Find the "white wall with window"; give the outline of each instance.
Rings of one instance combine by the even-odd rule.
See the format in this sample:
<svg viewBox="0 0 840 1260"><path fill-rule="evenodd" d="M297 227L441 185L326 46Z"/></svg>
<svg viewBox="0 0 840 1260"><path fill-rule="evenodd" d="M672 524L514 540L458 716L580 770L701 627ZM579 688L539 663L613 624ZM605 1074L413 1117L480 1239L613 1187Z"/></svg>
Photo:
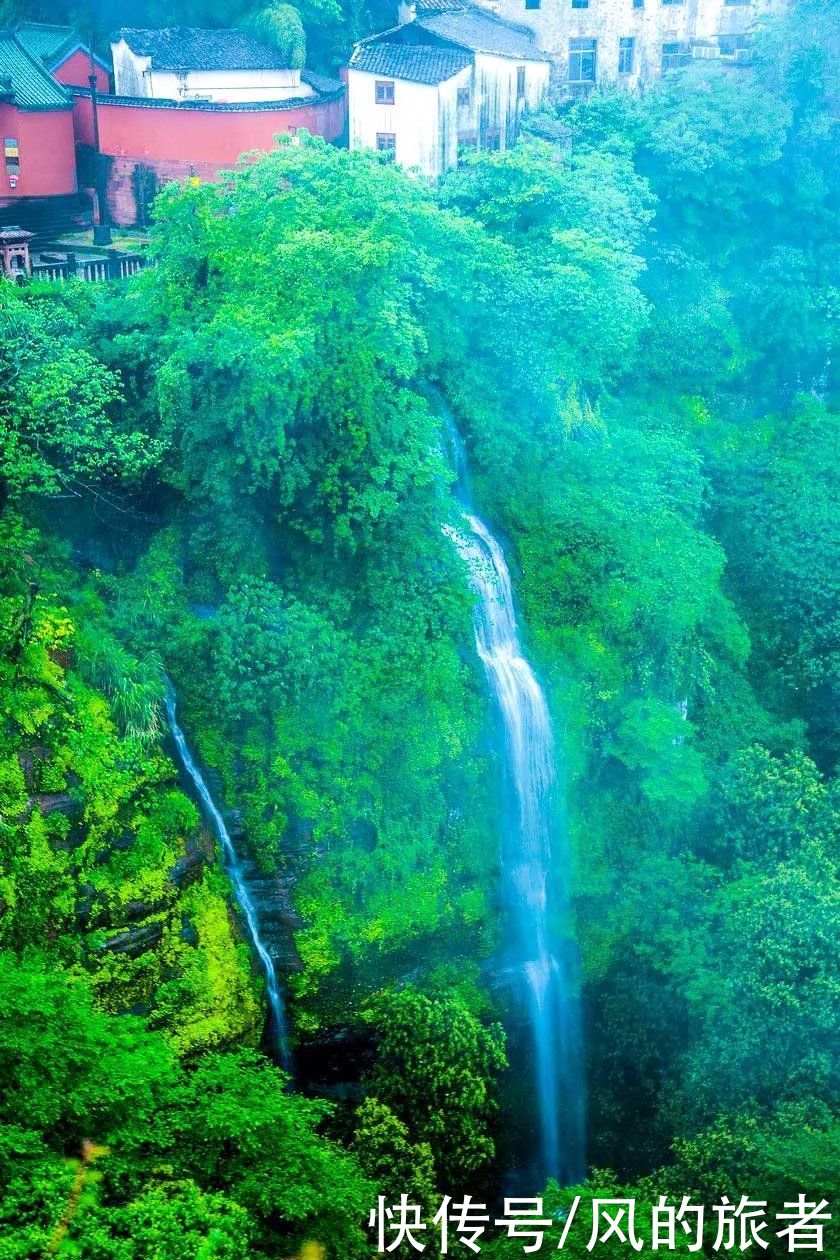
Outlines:
<svg viewBox="0 0 840 1260"><path fill-rule="evenodd" d="M381 75L356 70L351 66L348 72L349 140L351 149L368 148L386 154L405 168L435 178L457 163L459 92L469 93L473 67L467 66L442 83L427 84L396 78L386 79Z"/></svg>
<svg viewBox="0 0 840 1260"><path fill-rule="evenodd" d="M555 87L575 95L589 91L592 57L595 64L595 81L617 82L632 89L659 76L680 54L672 46L687 45L691 55L721 57L733 63L748 56L749 31L759 15L784 8L790 0L499 0L493 10L505 20L518 22L534 31L538 45L552 57L552 77ZM586 41L595 41L595 50L585 46Z"/></svg>

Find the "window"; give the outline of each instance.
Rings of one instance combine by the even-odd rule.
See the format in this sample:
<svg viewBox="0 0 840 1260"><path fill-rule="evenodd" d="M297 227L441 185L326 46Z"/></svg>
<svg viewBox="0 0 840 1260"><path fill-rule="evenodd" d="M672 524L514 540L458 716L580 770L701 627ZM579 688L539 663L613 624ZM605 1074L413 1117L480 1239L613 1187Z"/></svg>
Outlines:
<svg viewBox="0 0 840 1260"><path fill-rule="evenodd" d="M750 41L748 36L744 35L722 35L718 37L718 43L721 57L737 58L739 53L743 59L746 55L750 47Z"/></svg>
<svg viewBox="0 0 840 1260"><path fill-rule="evenodd" d="M500 133L498 129L490 129L486 132L485 139L485 148L489 151L498 151L500 148Z"/></svg>
<svg viewBox="0 0 840 1260"><path fill-rule="evenodd" d="M633 0L633 7L636 9L644 9L644 0Z"/></svg>
<svg viewBox="0 0 840 1260"><path fill-rule="evenodd" d="M395 133L377 133L376 138L376 150L386 156L387 160L395 160L396 150L396 138Z"/></svg>
<svg viewBox="0 0 840 1260"><path fill-rule="evenodd" d="M689 64L691 57L690 46L685 43L667 43L662 45L662 70L663 74Z"/></svg>
<svg viewBox="0 0 840 1260"><path fill-rule="evenodd" d="M569 73L568 77L570 83L595 83L597 41L592 38L572 38L569 42Z"/></svg>
<svg viewBox="0 0 840 1260"><path fill-rule="evenodd" d="M662 5L680 5L684 3L684 0L662 0Z"/></svg>
<svg viewBox="0 0 840 1260"><path fill-rule="evenodd" d="M470 87L468 86L462 86L457 88L457 105L460 107L465 107L470 105L471 98Z"/></svg>
<svg viewBox="0 0 840 1260"><path fill-rule="evenodd" d="M517 66L516 73L516 90L517 100L524 99L526 91L526 66Z"/></svg>
<svg viewBox="0 0 840 1260"><path fill-rule="evenodd" d="M574 9L584 9L589 7L589 0L571 0L571 7Z"/></svg>
<svg viewBox="0 0 840 1260"><path fill-rule="evenodd" d="M618 71L620 75L631 75L634 70L634 47L635 41L633 37L619 37Z"/></svg>
<svg viewBox="0 0 840 1260"><path fill-rule="evenodd" d="M375 81L375 100L377 104L394 104L394 81Z"/></svg>
<svg viewBox="0 0 840 1260"><path fill-rule="evenodd" d="M725 5L729 6L736 5L744 6L750 4L752 0L724 0Z"/></svg>
<svg viewBox="0 0 840 1260"><path fill-rule="evenodd" d="M4 140L4 150L6 169L7 174L12 175L17 175L20 169L19 150L19 143L17 138L6 137Z"/></svg>
<svg viewBox="0 0 840 1260"><path fill-rule="evenodd" d="M541 5L541 0L525 0L525 4L524 6L526 10L536 10L540 9Z"/></svg>

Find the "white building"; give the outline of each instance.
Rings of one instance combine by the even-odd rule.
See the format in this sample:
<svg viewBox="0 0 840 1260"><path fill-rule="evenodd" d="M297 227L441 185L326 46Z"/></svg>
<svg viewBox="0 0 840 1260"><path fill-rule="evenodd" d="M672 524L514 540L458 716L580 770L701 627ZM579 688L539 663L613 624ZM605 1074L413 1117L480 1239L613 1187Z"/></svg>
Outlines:
<svg viewBox="0 0 840 1260"><path fill-rule="evenodd" d="M124 28L113 35L111 45L116 95L174 100L203 100L221 102L273 101L314 95L313 88L301 78L301 71L284 65L279 53L240 31L176 27L152 30Z"/></svg>
<svg viewBox="0 0 840 1260"><path fill-rule="evenodd" d="M633 89L695 58L718 59L731 67L746 64L749 59L750 33L757 15L783 8L787 0L485 0L503 18L525 24L533 31L538 46L551 55L553 88L572 96L588 92L598 82L617 83ZM418 0L418 7L426 3L436 6L445 0Z"/></svg>
<svg viewBox="0 0 840 1260"><path fill-rule="evenodd" d="M356 45L348 70L349 139L351 149L367 147L391 154L399 164L435 179L457 165L459 153L466 148L495 149L507 147L515 138L523 113L538 108L549 86L550 59L540 51L529 31L474 7L426 13Z"/></svg>

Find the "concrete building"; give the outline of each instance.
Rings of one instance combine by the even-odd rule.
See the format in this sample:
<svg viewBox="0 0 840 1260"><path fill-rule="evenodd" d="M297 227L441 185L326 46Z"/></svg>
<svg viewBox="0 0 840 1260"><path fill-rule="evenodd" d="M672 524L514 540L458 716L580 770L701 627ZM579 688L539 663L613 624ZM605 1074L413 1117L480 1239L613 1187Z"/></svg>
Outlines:
<svg viewBox="0 0 840 1260"><path fill-rule="evenodd" d="M515 138L524 112L538 108L548 88L550 67L549 56L540 51L529 31L471 6L429 12L357 44L348 67L349 130L350 148L372 148L391 155L401 165L435 179L458 164L459 153L469 148L494 149L507 147Z"/></svg>
<svg viewBox="0 0 840 1260"><path fill-rule="evenodd" d="M313 93L298 69L288 67L279 53L240 31L176 27L150 30L125 28L113 35L111 45L116 95L178 101L192 100L225 103L263 102L305 97Z"/></svg>
<svg viewBox="0 0 840 1260"><path fill-rule="evenodd" d="M552 86L557 95L582 95L598 83L616 83L633 89L696 58L717 59L735 67L749 60L750 32L757 15L783 8L786 0L487 0L495 12L505 19L522 23L531 29L539 47L552 57ZM442 0L419 0L419 4L438 4Z"/></svg>

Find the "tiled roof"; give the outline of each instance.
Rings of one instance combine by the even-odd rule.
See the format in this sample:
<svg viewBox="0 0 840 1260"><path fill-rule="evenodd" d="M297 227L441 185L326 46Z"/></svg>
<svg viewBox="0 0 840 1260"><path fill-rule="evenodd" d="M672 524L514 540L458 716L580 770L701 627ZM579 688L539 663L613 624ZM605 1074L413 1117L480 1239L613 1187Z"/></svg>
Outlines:
<svg viewBox="0 0 840 1260"><path fill-rule="evenodd" d="M417 16L421 15L461 10L468 7L468 0L415 0L414 8Z"/></svg>
<svg viewBox="0 0 840 1260"><path fill-rule="evenodd" d="M18 39L33 56L48 62L61 52L65 44L78 41L78 37L71 26L45 24L32 22L24 22L17 25L15 32Z"/></svg>
<svg viewBox="0 0 840 1260"><path fill-rule="evenodd" d="M415 26L436 36L474 51L530 60L549 61L549 56L537 47L532 34L528 29L502 20L490 14L477 11L474 7L456 11L418 15Z"/></svg>
<svg viewBox="0 0 840 1260"><path fill-rule="evenodd" d="M433 46L383 42L360 43L356 48L349 62L351 69L424 84L436 84L447 80L472 63L472 55L466 50Z"/></svg>
<svg viewBox="0 0 840 1260"><path fill-rule="evenodd" d="M38 111L72 109L72 103L69 93L53 79L42 63L28 52L12 31L7 29L0 29L0 96L25 111Z"/></svg>
<svg viewBox="0 0 840 1260"><path fill-rule="evenodd" d="M78 48L88 51L87 45L77 30L70 26L30 22L20 22L15 28L15 33L19 41L31 55L41 60L49 69L53 69ZM96 54L94 59L104 68L108 68L107 63Z"/></svg>
<svg viewBox="0 0 840 1260"><path fill-rule="evenodd" d="M288 97L273 101L222 102L186 99L182 100L164 98L138 97L98 93L97 98L100 104L112 107L170 110L175 109L184 114L191 111L207 113L273 113L321 104L340 98L346 91L344 84L335 80L326 80L336 86L330 90L313 87L316 94L296 97ZM86 98L90 96L90 89L74 86L70 88L73 97Z"/></svg>
<svg viewBox="0 0 840 1260"><path fill-rule="evenodd" d="M344 91L343 81L303 68L300 73L301 80L317 93L326 94Z"/></svg>
<svg viewBox="0 0 840 1260"><path fill-rule="evenodd" d="M135 54L151 58L153 69L168 71L197 70L260 70L289 68L280 53L239 30L172 27L157 29L123 28L112 35L112 43L123 38Z"/></svg>

